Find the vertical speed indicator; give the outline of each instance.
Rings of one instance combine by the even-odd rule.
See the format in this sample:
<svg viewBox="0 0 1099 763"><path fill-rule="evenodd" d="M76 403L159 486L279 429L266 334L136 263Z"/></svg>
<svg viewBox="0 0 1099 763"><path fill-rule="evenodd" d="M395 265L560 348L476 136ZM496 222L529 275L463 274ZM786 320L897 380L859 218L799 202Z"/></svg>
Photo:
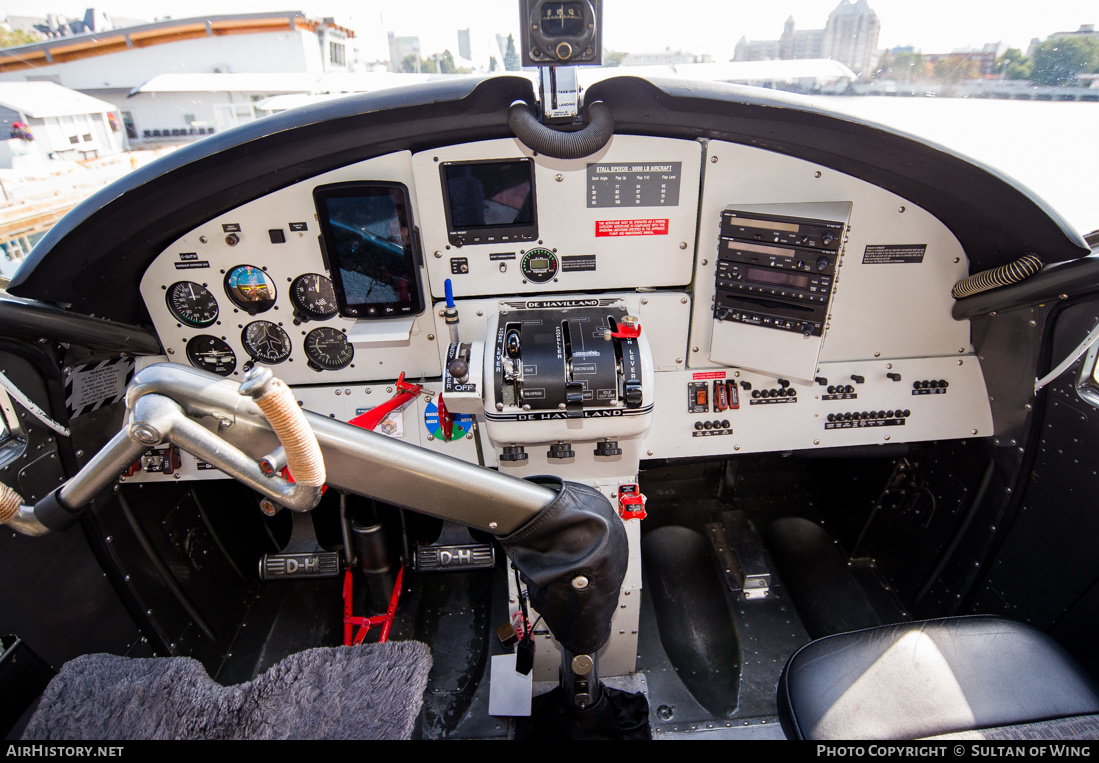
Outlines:
<svg viewBox="0 0 1099 763"><path fill-rule="evenodd" d="M354 349L343 332L331 327L322 327L309 332L306 336L304 342L304 348L310 366L317 370L337 370L347 367L352 361L354 357Z"/></svg>

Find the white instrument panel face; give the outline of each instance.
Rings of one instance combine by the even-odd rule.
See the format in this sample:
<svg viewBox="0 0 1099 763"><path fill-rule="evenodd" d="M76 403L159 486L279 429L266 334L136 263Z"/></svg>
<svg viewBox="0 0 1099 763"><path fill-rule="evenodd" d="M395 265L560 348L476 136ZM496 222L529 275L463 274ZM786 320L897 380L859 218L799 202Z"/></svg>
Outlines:
<svg viewBox="0 0 1099 763"><path fill-rule="evenodd" d="M516 140L494 140L377 157L283 188L200 225L160 253L141 280L142 296L170 361L193 364L239 380L248 361L262 363L293 387L307 409L346 420L383 401L399 374L438 390L450 339L443 312L444 283L450 279L458 308L460 341L493 344L492 327L502 310L590 306L615 299L639 319L651 359L645 404L653 410L646 430L615 428L614 420L569 422L563 430L490 432L483 413L475 413L456 440L445 441L430 432L437 415L424 396L390 419L385 434L515 475L549 473L603 487L630 479L644 459L730 456L750 453L910 442L992 435L992 422L983 377L970 345L969 324L952 320L950 286L968 273L966 256L948 229L920 207L865 181L790 157L736 144L619 135L595 156L570 162L535 155ZM825 207L849 210L823 331L812 337L763 325L714 321L723 211L762 205L808 219ZM326 271L313 192L317 186L354 181L398 183L406 187L424 258L419 268L427 310L398 320L304 316L291 294L303 290L319 300ZM531 169L537 234L530 240L497 240L491 230L475 231L458 247L449 211L446 166L524 162ZM309 361L320 328L331 343L349 345L354 358L335 370L319 370ZM185 459L170 475L152 470L131 479L207 479L219 476ZM522 462L500 460L503 446L526 444L530 455ZM547 442L571 442L576 457L549 457ZM552 256L555 271L540 281L527 277ZM610 457L594 452L609 439L622 451ZM548 250L534 265L526 255L533 248ZM229 278L241 266L251 266L236 285ZM498 197L515 205L517 195Z"/></svg>
<svg viewBox="0 0 1099 763"><path fill-rule="evenodd" d="M794 382L781 387L773 377L733 370L689 371L657 375L657 396L660 401L652 427L641 445L649 458L676 458L901 443L990 436L993 432L991 412L979 361L972 355L961 358L928 358L826 363L820 366L818 381L808 384ZM725 408L715 403L722 384L725 385Z"/></svg>
<svg viewBox="0 0 1099 763"><path fill-rule="evenodd" d="M912 358L955 355L971 352L968 322L955 321L951 316L953 283L969 274L967 258L956 238L942 223L913 203L869 183L810 162L746 146L713 141L708 144L701 208L692 322L690 366L699 368L713 365L706 352L711 346L714 322L712 318L722 210L729 206L818 202L851 202L851 215L819 354L820 363L878 358ZM755 343L786 332L759 329ZM763 372L758 361L749 366Z"/></svg>
<svg viewBox="0 0 1099 763"><path fill-rule="evenodd" d="M291 297L297 289L331 305L331 291L316 288L329 280L319 241L320 232L313 196L315 186L361 180L398 182L409 188L414 222L418 225L410 153L400 152L351 165L294 185L245 204L190 231L164 250L146 271L139 290L170 360L194 365L240 380L249 360L266 366L290 385L300 385L395 379L402 371L411 377L439 377L441 368L433 333L433 318L426 310L414 318L357 320L333 314L323 318L303 317ZM307 349L315 353L319 347L344 368L318 370L310 365Z"/></svg>
<svg viewBox="0 0 1099 763"><path fill-rule="evenodd" d="M687 286L691 279L702 147L698 142L617 134L598 153L581 160L559 160L535 154L516 140L498 140L450 146L416 154L413 158L425 253L434 298L442 298L445 279L451 279L455 297L649 287ZM529 241L513 230L504 234L486 226L458 237L450 231L444 177L448 167L456 171L481 164L524 159L532 161L537 235ZM474 179L478 202L491 192ZM459 206L457 183L449 206ZM503 190L495 196L516 205Z"/></svg>

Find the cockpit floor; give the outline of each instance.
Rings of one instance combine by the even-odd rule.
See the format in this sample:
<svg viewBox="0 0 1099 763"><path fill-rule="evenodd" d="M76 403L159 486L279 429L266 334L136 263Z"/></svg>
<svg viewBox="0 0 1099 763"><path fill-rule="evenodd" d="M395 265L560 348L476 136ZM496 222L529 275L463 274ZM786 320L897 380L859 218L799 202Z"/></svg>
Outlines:
<svg viewBox="0 0 1099 763"><path fill-rule="evenodd" d="M642 525L643 583L636 676L608 679L608 686L646 693L653 737L780 737L774 692L782 667L793 652L814 637L906 618L871 566L850 563L819 510L831 486L817 465L795 465L780 478L757 468L746 482L719 463L643 472L641 488L649 496L648 515ZM495 635L496 628L508 620L507 565L502 560L493 571L439 574L406 573L406 584L390 638L422 640L432 646L434 664L415 734L416 738L510 738L515 736L515 722L488 714L490 656L507 652ZM216 679L225 684L246 681L295 650L342 644L340 580L268 584L254 605ZM767 595L747 598L727 571L729 538L721 528L734 526L758 544L771 576ZM738 525L722 525L730 514L738 515ZM377 640L377 628L366 639Z"/></svg>

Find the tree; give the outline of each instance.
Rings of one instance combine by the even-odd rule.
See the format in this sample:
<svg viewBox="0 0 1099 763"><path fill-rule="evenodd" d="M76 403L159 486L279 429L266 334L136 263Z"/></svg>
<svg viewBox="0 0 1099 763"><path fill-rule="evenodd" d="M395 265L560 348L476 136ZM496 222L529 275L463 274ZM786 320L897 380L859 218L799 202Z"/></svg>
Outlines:
<svg viewBox="0 0 1099 763"><path fill-rule="evenodd" d="M918 81L925 78L927 74L925 61L922 53L905 51L887 53L883 56L875 75L875 79L889 79L907 83Z"/></svg>
<svg viewBox="0 0 1099 763"><path fill-rule="evenodd" d="M1069 86L1077 83L1075 77L1078 73L1099 71L1099 43L1087 37L1062 37L1040 43L1035 49L1031 74L1031 79L1035 84L1054 86Z"/></svg>
<svg viewBox="0 0 1099 763"><path fill-rule="evenodd" d="M416 57L412 55L407 56L402 60L401 71L414 73L418 71L422 73L471 73L468 68L457 67L452 53L447 49L441 53L433 54L426 58L420 59L420 68L416 69Z"/></svg>
<svg viewBox="0 0 1099 763"><path fill-rule="evenodd" d="M23 30L8 30L0 29L0 48L6 48L19 46L34 43L43 40L42 36L36 33Z"/></svg>
<svg viewBox="0 0 1099 763"><path fill-rule="evenodd" d="M520 60L516 50L513 35L508 34L507 43L504 59L504 66L507 71L517 71L521 69Z"/></svg>
<svg viewBox="0 0 1099 763"><path fill-rule="evenodd" d="M1003 79L1016 80L1030 79L1032 62L1018 49L1009 47L995 62L995 70Z"/></svg>
<svg viewBox="0 0 1099 763"><path fill-rule="evenodd" d="M623 52L613 51L608 49L603 51L602 62L602 66L607 67L615 67L620 66L622 61L628 54L627 52Z"/></svg>
<svg viewBox="0 0 1099 763"><path fill-rule="evenodd" d="M980 62L963 53L943 56L937 59L933 66L934 75L937 80L945 84L958 84L964 80L980 78Z"/></svg>

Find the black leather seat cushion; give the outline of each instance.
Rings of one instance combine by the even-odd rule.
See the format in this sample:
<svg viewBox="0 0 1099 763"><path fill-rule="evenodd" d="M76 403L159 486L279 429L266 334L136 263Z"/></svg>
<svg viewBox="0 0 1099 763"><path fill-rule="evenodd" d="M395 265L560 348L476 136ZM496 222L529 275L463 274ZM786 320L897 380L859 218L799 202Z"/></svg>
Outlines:
<svg viewBox="0 0 1099 763"><path fill-rule="evenodd" d="M803 647L790 658L782 673L778 688L779 717L787 737L795 739L913 739L948 733L1099 713L1099 690L1065 651L1051 638L1031 626L991 616L973 616L890 625L822 638Z"/></svg>

